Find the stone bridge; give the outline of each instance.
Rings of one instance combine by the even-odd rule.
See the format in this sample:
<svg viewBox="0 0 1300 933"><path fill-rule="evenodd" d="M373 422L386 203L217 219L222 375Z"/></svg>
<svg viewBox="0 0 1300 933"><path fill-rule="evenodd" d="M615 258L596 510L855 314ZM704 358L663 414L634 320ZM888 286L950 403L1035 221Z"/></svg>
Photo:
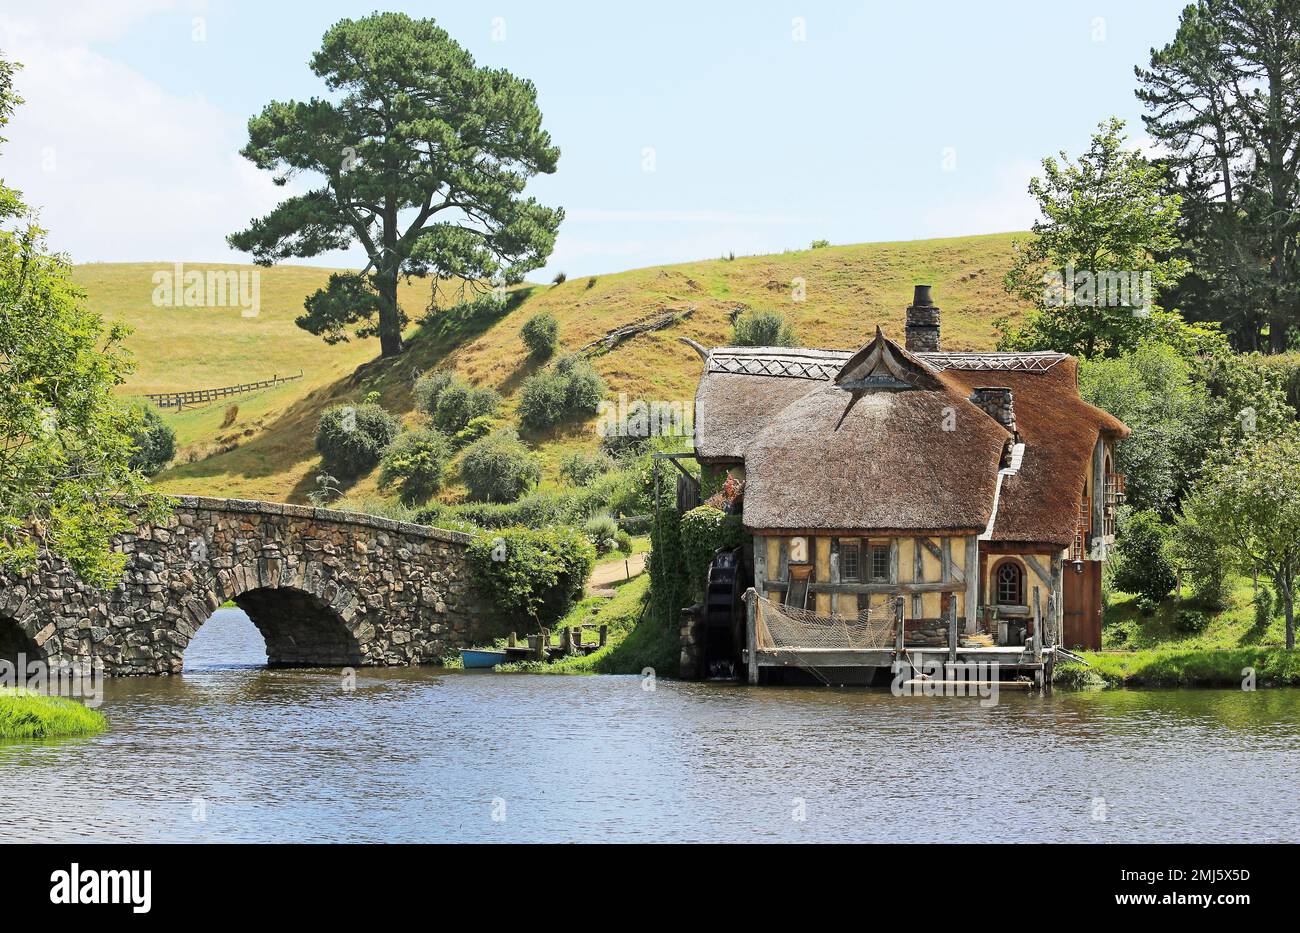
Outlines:
<svg viewBox="0 0 1300 933"><path fill-rule="evenodd" d="M470 535L353 513L252 501L183 497L166 525L140 527L114 544L130 558L119 586L107 592L84 585L64 563L43 554L37 570L23 579L0 574L0 658L15 659L18 653L52 662L102 662L108 675L180 673L187 644L216 609L230 600L244 610L264 637L271 666L348 666L435 663L458 648L497 636L489 606L470 590L466 556Z"/></svg>

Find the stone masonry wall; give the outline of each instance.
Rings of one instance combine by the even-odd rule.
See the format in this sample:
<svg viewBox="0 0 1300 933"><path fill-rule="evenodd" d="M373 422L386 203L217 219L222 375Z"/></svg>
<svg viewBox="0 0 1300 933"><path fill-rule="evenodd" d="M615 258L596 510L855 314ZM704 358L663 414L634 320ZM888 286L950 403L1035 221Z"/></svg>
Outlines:
<svg viewBox="0 0 1300 933"><path fill-rule="evenodd" d="M166 527L143 527L115 542L130 558L122 583L110 592L88 588L62 563L43 554L38 570L25 579L0 576L0 627L10 641L51 661L81 662L102 661L108 675L181 672L184 650L197 630L224 601L235 600L266 638L270 665L358 666L433 663L452 651L499 635L490 606L471 591L466 558L469 535L351 513L251 501L183 497Z"/></svg>

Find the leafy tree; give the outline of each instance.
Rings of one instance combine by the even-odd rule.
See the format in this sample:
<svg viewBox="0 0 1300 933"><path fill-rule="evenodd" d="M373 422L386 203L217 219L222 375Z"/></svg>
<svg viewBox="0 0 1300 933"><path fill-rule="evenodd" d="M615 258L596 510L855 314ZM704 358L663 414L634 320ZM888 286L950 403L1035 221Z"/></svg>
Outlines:
<svg viewBox="0 0 1300 933"><path fill-rule="evenodd" d="M340 405L329 408L321 415L315 442L316 449L321 454L326 471L347 479L353 479L378 464L384 452L401 431L398 420L377 404L367 402L359 405Z"/></svg>
<svg viewBox="0 0 1300 933"><path fill-rule="evenodd" d="M401 13L377 13L363 18L341 20L327 31L310 67L336 97L271 103L248 122L249 141L241 153L281 185L303 172L317 180L311 191L285 199L273 211L228 238L232 246L252 253L256 262L265 266L287 258L312 256L360 243L369 261L359 273L332 274L326 287L311 296L297 325L333 343L347 340L354 324L356 337L379 336L384 357L401 353L405 316L396 299L399 279L433 274L436 280L456 278L475 287L522 280L524 273L545 264L564 213L521 195L531 175L553 173L560 153L542 127L534 85L501 69L481 67L431 19L413 19Z"/></svg>
<svg viewBox="0 0 1300 933"><path fill-rule="evenodd" d="M446 435L439 431L403 431L384 453L380 465L379 483L383 489L398 484L403 503L409 505L422 503L442 488L445 472L452 455L451 445Z"/></svg>
<svg viewBox="0 0 1300 933"><path fill-rule="evenodd" d="M1149 112L1143 119L1151 135L1173 154L1168 162L1175 173L1175 187L1188 207L1188 220L1184 232L1196 272L1178 298L1196 309L1198 318L1224 321L1242 349L1263 349L1261 331L1268 326L1267 348L1276 353L1286 349L1289 329L1297 324L1298 238L1300 230L1300 0L1200 0L1184 8L1173 42L1152 51L1148 69L1137 68L1138 96Z"/></svg>
<svg viewBox="0 0 1300 933"><path fill-rule="evenodd" d="M161 520L167 512L165 500L149 493L141 474L132 468L133 436L140 426L136 412L115 400L114 391L131 371L121 325L107 325L84 304L84 295L73 285L68 257L48 251L45 231L34 223L17 191L0 184L0 571L31 572L42 548L65 560L87 584L107 588L119 579L127 558L111 549L112 535L132 529L136 509L145 520ZM20 102L11 85L16 66L0 58L0 129Z"/></svg>
<svg viewBox="0 0 1300 933"><path fill-rule="evenodd" d="M513 528L479 536L470 546L467 556L473 582L481 593L492 600L498 610L513 620L538 626L549 626L561 618L581 595L595 562L595 549L583 533L572 527L561 525L541 529Z"/></svg>
<svg viewBox="0 0 1300 933"><path fill-rule="evenodd" d="M461 475L466 484L471 499L481 502L514 502L540 480L541 472L532 455L513 430L506 429L476 441L467 448L461 463Z"/></svg>
<svg viewBox="0 0 1300 933"><path fill-rule="evenodd" d="M1222 453L1207 471L1183 505L1184 519L1221 543L1240 570L1267 574L1272 580L1285 612L1287 649L1295 648L1295 611L1296 589L1300 576L1300 435L1291 432L1275 437L1252 437Z"/></svg>
<svg viewBox="0 0 1300 933"><path fill-rule="evenodd" d="M551 312L540 312L529 318L521 328L520 335L531 356L537 359L547 359L554 353L559 343L559 333L558 322Z"/></svg>
<svg viewBox="0 0 1300 933"><path fill-rule="evenodd" d="M1032 225L1033 239L1020 245L1003 284L1009 293L1035 306L1018 328L1003 320L1001 346L1006 349L1053 349L1085 357L1120 354L1162 329L1178 326L1179 316L1155 308L1150 295L1135 295L1147 275L1153 292L1176 282L1186 270L1185 261L1168 255L1175 247L1180 198L1163 190L1163 170L1135 151L1125 148L1124 122L1114 118L1101 123L1086 152L1073 162L1066 153L1043 159L1044 177L1032 179L1029 188L1043 217Z"/></svg>
<svg viewBox="0 0 1300 933"><path fill-rule="evenodd" d="M142 403L133 408L138 422L132 433L132 445L134 449L130 461L130 467L146 476L153 476L160 472L175 456L175 433L153 406Z"/></svg>
<svg viewBox="0 0 1300 933"><path fill-rule="evenodd" d="M784 315L778 312L758 310L741 316L734 322L731 344L735 346L763 346L792 347L797 346L797 338L792 325Z"/></svg>
<svg viewBox="0 0 1300 933"><path fill-rule="evenodd" d="M1113 579L1115 585L1122 591L1137 594L1156 603L1169 594L1176 582L1174 570L1167 553L1168 532L1159 514L1149 510L1128 512L1121 523L1117 540L1117 557Z"/></svg>
<svg viewBox="0 0 1300 933"><path fill-rule="evenodd" d="M1116 468L1127 477L1127 500L1136 509L1153 509L1170 516L1200 468L1213 431L1205 418L1209 402L1205 389L1193 379L1191 364L1166 345L1147 343L1132 352L1113 359L1085 360L1080 363L1079 386L1083 399L1114 414L1133 429L1133 434L1115 448Z"/></svg>

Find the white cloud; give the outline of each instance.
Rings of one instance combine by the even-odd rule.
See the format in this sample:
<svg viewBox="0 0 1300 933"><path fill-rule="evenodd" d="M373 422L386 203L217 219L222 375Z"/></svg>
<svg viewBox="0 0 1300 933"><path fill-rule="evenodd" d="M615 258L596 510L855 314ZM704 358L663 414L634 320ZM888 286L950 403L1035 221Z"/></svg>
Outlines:
<svg viewBox="0 0 1300 933"><path fill-rule="evenodd" d="M87 43L119 36L135 20L176 4L139 0L105 11L91 1L54 14L0 15L0 44L7 57L24 64L15 81L23 101L7 129L4 156L6 182L22 191L26 202L38 211L55 248L69 252L75 261L179 259L241 261L223 238L272 206L286 193L237 154L244 140L244 122L199 97L174 95L131 68L93 50Z"/></svg>

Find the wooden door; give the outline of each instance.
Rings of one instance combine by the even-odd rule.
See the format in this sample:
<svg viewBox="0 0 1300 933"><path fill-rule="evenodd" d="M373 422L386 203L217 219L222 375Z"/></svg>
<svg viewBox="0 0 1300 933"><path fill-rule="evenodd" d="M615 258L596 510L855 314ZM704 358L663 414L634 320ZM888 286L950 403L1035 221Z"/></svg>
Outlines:
<svg viewBox="0 0 1300 933"><path fill-rule="evenodd" d="M1082 561L1083 571L1078 573L1073 562L1066 562L1063 577L1063 643L1066 648L1080 647L1090 650L1101 650L1101 577L1102 563L1098 561Z"/></svg>

